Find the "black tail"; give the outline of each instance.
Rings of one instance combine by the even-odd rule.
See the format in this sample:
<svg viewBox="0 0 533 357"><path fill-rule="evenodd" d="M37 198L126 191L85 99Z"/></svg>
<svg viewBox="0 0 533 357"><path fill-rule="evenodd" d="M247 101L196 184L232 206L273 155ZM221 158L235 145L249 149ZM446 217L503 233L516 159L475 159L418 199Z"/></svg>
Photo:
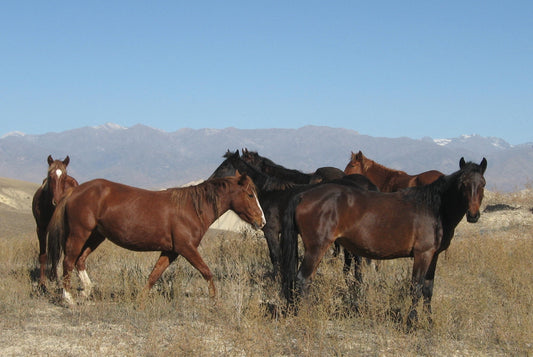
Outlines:
<svg viewBox="0 0 533 357"><path fill-rule="evenodd" d="M301 200L301 194L297 194L291 198L283 216L283 228L281 234L281 268L282 290L289 304L294 303L294 291L296 287L296 280L298 261L298 228L295 219L295 212L297 207Z"/></svg>
<svg viewBox="0 0 533 357"><path fill-rule="evenodd" d="M49 279L53 280L57 280L57 267L63 252L66 237L68 233L67 231L66 215L65 215L67 200L69 195L63 198L57 206L48 227L47 252L48 257L47 261L48 263Z"/></svg>

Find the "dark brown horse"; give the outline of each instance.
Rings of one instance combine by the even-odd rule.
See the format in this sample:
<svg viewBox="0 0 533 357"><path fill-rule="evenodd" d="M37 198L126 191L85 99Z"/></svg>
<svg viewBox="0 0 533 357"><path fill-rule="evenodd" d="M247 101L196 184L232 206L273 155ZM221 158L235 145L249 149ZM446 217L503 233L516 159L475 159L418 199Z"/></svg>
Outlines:
<svg viewBox="0 0 533 357"><path fill-rule="evenodd" d="M256 227L262 227L265 223L264 215L257 198L255 185L250 178L237 172L235 176L224 178L208 180L196 186L169 189L162 191L149 191L120 184L101 179L89 181L79 186L60 202L50 224L48 250L53 272L56 268L62 252L64 252L63 271L63 279L64 297L67 302L74 303L71 293L70 274L76 265L86 295L90 295L91 283L86 272L85 261L88 255L106 238L124 248L137 251L162 251L150 275L142 296L148 292L166 269L180 254L199 271L208 283L210 297L216 297L216 292L212 273L198 252L197 248L210 225L221 215L230 209L236 212L242 219Z"/></svg>
<svg viewBox="0 0 533 357"><path fill-rule="evenodd" d="M415 308L420 297L424 296L424 306L430 312L434 275L439 254L449 247L456 226L466 214L467 221L474 223L479 219L485 183L483 175L488 164L484 157L479 165L471 162L466 163L462 157L459 164L461 169L428 185L410 188L395 193L387 193L359 190L345 185L325 184L295 196L286 211L282 236L282 272L283 290L289 302L293 302L293 292L306 294L318 266L327 249L336 240L355 255L378 259L389 259L405 257L414 257L412 276L412 303L408 317L408 325L415 321L417 314ZM297 234L301 235L305 252L303 260L297 274Z"/></svg>
<svg viewBox="0 0 533 357"><path fill-rule="evenodd" d="M67 175L67 167L70 161L69 155L63 160L54 160L50 154L47 159L48 167L47 177L43 181L42 185L38 188L33 197L32 210L36 223L36 230L39 241L39 261L40 267L39 288L45 290L45 283L46 251L46 240L47 228L53 213L57 204L69 189L78 186L78 182L72 177Z"/></svg>
<svg viewBox="0 0 533 357"><path fill-rule="evenodd" d="M365 157L361 151L356 154L352 152L351 158L344 171L347 174L361 174L369 178L378 187L381 192L394 192L404 188L425 185L433 182L443 175L441 172L434 170L424 172L417 175L410 175L403 171L391 169L379 164L372 160Z"/></svg>
<svg viewBox="0 0 533 357"><path fill-rule="evenodd" d="M234 175L237 170L250 176L256 185L258 190L259 201L264 211L267 223L262 229L269 249L269 253L273 268L273 275L278 277L280 260L280 243L279 238L282 227L282 218L286 207L292 196L314 187L320 183L308 184L298 184L265 174L256 167L243 159L238 150L234 152L228 150L224 156L225 159L213 173L210 178ZM351 175L346 175L340 170L342 177L330 180L327 179L328 175L323 173L321 180L325 179L329 182L334 182L348 185L352 185L364 190L377 190L377 187L365 177L357 174ZM360 259L357 257L353 257L344 249L345 266L343 270L347 273L350 269L352 259ZM337 248L336 253L341 249ZM282 173L280 176L285 177Z"/></svg>

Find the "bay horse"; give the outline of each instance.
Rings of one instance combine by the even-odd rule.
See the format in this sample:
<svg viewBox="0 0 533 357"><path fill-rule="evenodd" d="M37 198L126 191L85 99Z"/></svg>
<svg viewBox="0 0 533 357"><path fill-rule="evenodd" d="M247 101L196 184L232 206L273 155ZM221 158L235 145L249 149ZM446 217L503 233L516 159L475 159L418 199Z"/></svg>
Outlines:
<svg viewBox="0 0 533 357"><path fill-rule="evenodd" d="M415 307L421 296L424 296L424 307L430 314L435 270L439 254L449 247L455 228L465 215L468 222L475 223L479 219L485 184L484 173L488 163L484 157L480 164L465 161L461 158L459 164L460 169L452 174L441 177L429 185L414 187L391 193L358 190L346 185L324 184L295 196L286 211L281 241L282 251L282 281L283 291L289 304L294 303L294 297L306 294L320 262L329 246L336 240L355 255L376 259L391 259L405 257L414 257L411 284L412 303L409 312L407 322L409 326L418 319ZM299 232L305 249L304 258L297 273L297 238Z"/></svg>
<svg viewBox="0 0 533 357"><path fill-rule="evenodd" d="M381 192L394 192L404 188L425 185L433 182L444 174L436 170L431 170L415 175L410 175L405 172L388 168L370 159L363 155L362 150L357 153L351 153L351 158L344 171L347 174L361 174L369 178L372 182L376 184Z"/></svg>
<svg viewBox="0 0 533 357"><path fill-rule="evenodd" d="M225 159L213 173L209 178L218 177L223 177L234 174L236 170L245 173L251 177L256 185L258 192L259 201L265 214L266 220L266 224L262 229L268 246L270 259L274 268L273 273L275 277L279 275L280 255L280 235L282 228L282 218L286 208L292 196L316 186L319 183L309 184L297 184L291 181L277 177L270 176L262 172L256 167L243 159L238 150L232 152L228 150L224 156ZM364 176L356 174L350 175L346 175L341 171L343 177L330 180L327 182L336 182L342 184L352 185L365 190L377 190L377 187ZM354 257L345 250L343 270L346 274L349 270L353 259L357 260L359 257Z"/></svg>
<svg viewBox="0 0 533 357"><path fill-rule="evenodd" d="M39 258L40 272L38 285L40 290L45 290L46 270L47 255L46 252L46 242L47 228L53 213L57 204L63 197L68 189L78 186L78 182L72 177L67 174L67 167L70 161L68 154L64 160L54 160L50 154L47 158L48 167L47 174L41 185L34 194L32 202L32 211L36 224L36 231L39 242Z"/></svg>
<svg viewBox="0 0 533 357"><path fill-rule="evenodd" d="M215 299L216 292L212 273L200 255L197 249L209 226L221 215L230 209L236 212L240 218L258 228L264 226L265 222L264 214L258 201L254 183L248 176L237 172L234 176L208 180L195 186L180 188L173 188L161 191L150 191L100 179L89 181L72 190L59 204L50 223L48 241L48 256L51 263L51 271L56 270L60 256L64 251L63 270L63 297L67 303L73 304L74 300L71 293L70 274L76 265L83 287L83 294L89 297L92 284L86 272L85 261L87 257L105 238L126 249L137 251L162 251L149 277L141 297L145 296L166 269L180 254L199 271L208 284L209 295Z"/></svg>

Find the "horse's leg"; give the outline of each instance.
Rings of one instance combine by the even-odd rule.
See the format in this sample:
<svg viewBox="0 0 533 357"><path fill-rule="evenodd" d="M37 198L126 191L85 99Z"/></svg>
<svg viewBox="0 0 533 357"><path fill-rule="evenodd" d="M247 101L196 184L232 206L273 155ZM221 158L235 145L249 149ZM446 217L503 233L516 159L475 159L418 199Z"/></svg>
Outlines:
<svg viewBox="0 0 533 357"><path fill-rule="evenodd" d="M279 233L280 227L273 227L273 224L269 224L269 220L267 220L267 224L262 229L267 242L267 245L269 250L269 254L271 261L273 265L273 273L274 277L278 277L280 266L280 248Z"/></svg>
<svg viewBox="0 0 533 357"><path fill-rule="evenodd" d="M46 291L46 283L45 285L46 280L45 276L47 259L46 245L47 241L47 228L37 227L37 234L39 241L39 256L40 272L38 286L42 291ZM58 277L53 277L56 278Z"/></svg>
<svg viewBox="0 0 533 357"><path fill-rule="evenodd" d="M409 312L408 317L407 324L410 329L418 319L418 315L416 310L416 306L419 300L422 295L425 283L427 273L430 265L433 259L434 253L434 249L429 251L419 253L415 253L414 258L412 277L411 286L411 291L412 301Z"/></svg>
<svg viewBox="0 0 533 357"><path fill-rule="evenodd" d="M433 293L434 278L436 269L436 266L438 258L438 254L434 254L434 255L427 272L425 278L422 290L422 292L424 299L424 306L425 310L428 314L430 323L432 323L431 313L432 313L431 305L431 301Z"/></svg>
<svg viewBox="0 0 533 357"><path fill-rule="evenodd" d="M86 260L89 254L93 252L105 239L100 233L94 231L89 238L83 247L81 255L78 258L76 262L76 268L78 272L78 275L83 286L83 290L82 292L83 296L87 298L90 296L92 289L92 283L86 271Z"/></svg>
<svg viewBox="0 0 533 357"><path fill-rule="evenodd" d="M346 250L345 249L345 260L348 259L350 265L353 261L354 267L354 278L355 284L354 288L360 289L360 287L362 283L362 274L361 270L362 258L359 256L354 255ZM347 255L348 258L346 258Z"/></svg>
<svg viewBox="0 0 533 357"><path fill-rule="evenodd" d="M208 288L210 297L214 299L216 298L216 289L213 280L213 275L206 263L204 262L197 249L197 248L191 245L180 251L180 254L192 265L200 272L203 277L208 283Z"/></svg>
<svg viewBox="0 0 533 357"><path fill-rule="evenodd" d="M312 246L306 247L303 260L297 274L297 281L296 286L297 294L304 296L308 294L309 287L312 282L318 266L330 245L330 244L319 245L314 243Z"/></svg>
<svg viewBox="0 0 533 357"><path fill-rule="evenodd" d="M149 292L157 281L172 262L177 258L179 254L174 252L162 251L148 279L147 283L138 297L138 301L141 309L144 309L144 302L145 302Z"/></svg>
<svg viewBox="0 0 533 357"><path fill-rule="evenodd" d="M334 253L332 253L334 257L337 257L340 253L341 246L340 245L336 240L334 243L333 252ZM345 257L345 262L346 260L346 255ZM346 250L345 251L346 253Z"/></svg>
<svg viewBox="0 0 533 357"><path fill-rule="evenodd" d="M352 262L354 257L348 250L344 248L343 250L344 254L344 258L343 271L347 284L348 283L347 276L350 270ZM340 246L338 242L334 242L334 256L337 256L340 250Z"/></svg>
<svg viewBox="0 0 533 357"><path fill-rule="evenodd" d="M63 296L66 302L72 305L75 303L71 293L71 286L70 275L75 266L75 264L87 240L91 233L92 232L80 229L76 231L72 230L67 238L66 237L65 250L63 264Z"/></svg>

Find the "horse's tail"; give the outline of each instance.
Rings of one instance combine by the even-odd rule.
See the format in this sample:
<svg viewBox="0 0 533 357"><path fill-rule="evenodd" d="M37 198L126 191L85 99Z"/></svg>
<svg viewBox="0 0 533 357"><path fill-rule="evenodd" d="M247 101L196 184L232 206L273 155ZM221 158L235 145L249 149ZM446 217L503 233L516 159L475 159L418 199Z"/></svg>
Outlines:
<svg viewBox="0 0 533 357"><path fill-rule="evenodd" d="M294 291L296 287L296 280L298 260L298 228L295 219L295 212L297 207L301 200L301 194L297 194L291 198L285 211L283 217L283 226L281 234L281 268L282 290L289 304L294 303Z"/></svg>
<svg viewBox="0 0 533 357"><path fill-rule="evenodd" d="M68 199L73 190L68 190L66 196L62 198L56 207L48 226L47 252L48 258L47 260L48 264L49 276L50 280L57 280L57 270L58 264L64 250L65 238L66 240L68 225L66 219L66 207Z"/></svg>

